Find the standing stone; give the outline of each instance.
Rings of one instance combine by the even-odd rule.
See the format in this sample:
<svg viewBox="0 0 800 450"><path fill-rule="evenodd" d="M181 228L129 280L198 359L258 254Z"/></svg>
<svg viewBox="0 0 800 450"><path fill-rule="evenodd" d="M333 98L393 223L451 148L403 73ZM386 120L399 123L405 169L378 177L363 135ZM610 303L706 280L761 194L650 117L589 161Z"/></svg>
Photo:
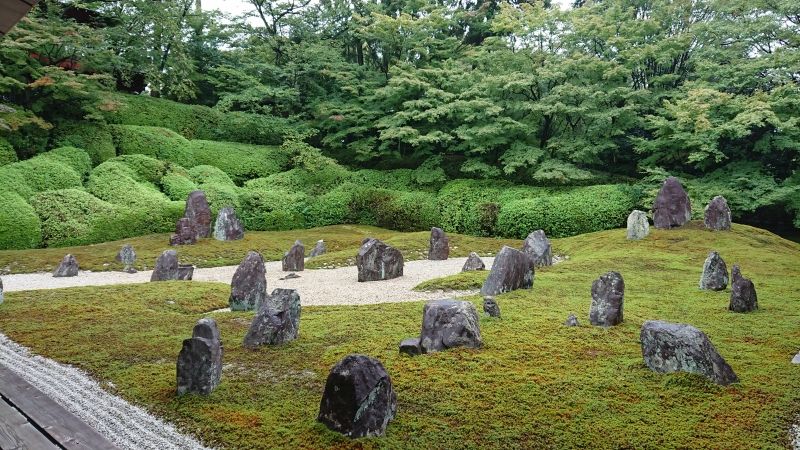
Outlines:
<svg viewBox="0 0 800 450"><path fill-rule="evenodd" d="M135 263L136 259L136 254L134 249L131 244L126 244L118 253L115 259L124 265L123 271L129 273L137 273L136 269L133 267Z"/></svg>
<svg viewBox="0 0 800 450"><path fill-rule="evenodd" d="M491 317L497 318L501 317L500 309L498 304L493 296L488 296L483 298L483 309L485 313Z"/></svg>
<svg viewBox="0 0 800 450"><path fill-rule="evenodd" d="M265 264L262 255L254 251L249 251L238 267L232 279L231 286L231 293L229 299L229 304L232 311L247 311L260 309L261 305L264 304L267 298L267 285Z"/></svg>
<svg viewBox="0 0 800 450"><path fill-rule="evenodd" d="M522 249L522 252L528 255L531 259L535 267L550 266L553 264L552 259L552 250L550 241L546 236L544 230L536 230L528 235L524 242Z"/></svg>
<svg viewBox="0 0 800 450"><path fill-rule="evenodd" d="M242 240L244 236L244 228L234 209L231 207L224 207L219 212L214 228L213 236L216 240L223 241Z"/></svg>
<svg viewBox="0 0 800 450"><path fill-rule="evenodd" d="M162 281L177 280L179 267L176 250L166 250L157 258L154 269L151 276L151 281Z"/></svg>
<svg viewBox="0 0 800 450"><path fill-rule="evenodd" d="M190 281L192 280L193 276L194 265L178 264L177 280Z"/></svg>
<svg viewBox="0 0 800 450"><path fill-rule="evenodd" d="M478 348L482 346L482 340L479 327L479 320L476 308L471 302L448 299L428 301L423 308L423 322L420 337L420 345L423 353L430 353L456 347Z"/></svg>
<svg viewBox="0 0 800 450"><path fill-rule="evenodd" d="M428 258L430 260L447 260L449 256L449 238L441 228L433 227L431 230Z"/></svg>
<svg viewBox="0 0 800 450"><path fill-rule="evenodd" d="M564 324L565 325L569 327L577 327L579 326L579 322L577 318L574 314L570 314Z"/></svg>
<svg viewBox="0 0 800 450"><path fill-rule="evenodd" d="M591 291L592 299L589 318L592 325L605 327L618 325L623 322L624 281L620 273L612 271L601 276L593 282Z"/></svg>
<svg viewBox="0 0 800 450"><path fill-rule="evenodd" d="M316 257L325 254L327 251L326 246L323 240L318 240L315 246L312 250L310 254L310 257Z"/></svg>
<svg viewBox="0 0 800 450"><path fill-rule="evenodd" d="M366 238L362 243L356 258L359 282L387 280L397 278L403 275L403 268L404 262L403 255L396 249L375 238Z"/></svg>
<svg viewBox="0 0 800 450"><path fill-rule="evenodd" d="M644 322L641 330L640 337L644 361L651 370L660 373L687 372L700 374L721 385L727 385L731 383L738 382L738 378L731 368L719 354L705 333L690 325L654 320Z"/></svg>
<svg viewBox="0 0 800 450"><path fill-rule="evenodd" d="M709 254L704 263L699 285L700 289L719 291L724 290L727 286L729 281L727 268L726 264L717 251L712 251Z"/></svg>
<svg viewBox="0 0 800 450"><path fill-rule="evenodd" d="M205 195L204 191L192 191L189 195L187 199L184 213L184 217L189 219L190 224L194 231L196 240L211 237L211 210Z"/></svg>
<svg viewBox="0 0 800 450"><path fill-rule="evenodd" d="M331 370L327 378L317 420L332 430L351 438L357 438L371 436L383 436L389 422L396 416L397 402L391 379L382 364L377 359L362 355L349 355L336 364Z"/></svg>
<svg viewBox="0 0 800 450"><path fill-rule="evenodd" d="M197 242L196 232L191 223L190 219L184 217L179 219L176 223L176 228L175 233L170 237L170 246L183 245L191 245Z"/></svg>
<svg viewBox="0 0 800 450"><path fill-rule="evenodd" d="M750 312L758 309L757 295L754 285L751 280L742 276L738 265L734 265L733 270L733 278L729 310L736 312Z"/></svg>
<svg viewBox="0 0 800 450"><path fill-rule="evenodd" d="M219 384L221 378L223 349L217 324L213 319L205 318L197 322L193 330L192 338L184 340L181 352L179 354L177 364L177 395L183 395L187 393L196 393L204 395L210 394Z"/></svg>
<svg viewBox="0 0 800 450"><path fill-rule="evenodd" d="M4 301L4 290L3 286L2 279L0 279L0 303L1 305Z"/></svg>
<svg viewBox="0 0 800 450"><path fill-rule="evenodd" d="M69 277L78 276L79 268L77 260L72 254L66 254L57 268L53 271L53 277Z"/></svg>
<svg viewBox="0 0 800 450"><path fill-rule="evenodd" d="M286 251L282 259L282 270L288 272L304 271L304 261L305 249L302 243L298 239L287 253Z"/></svg>
<svg viewBox="0 0 800 450"><path fill-rule="evenodd" d="M632 240L639 240L645 238L649 233L649 224L647 216L645 212L638 210L633 210L627 218L627 239Z"/></svg>
<svg viewBox="0 0 800 450"><path fill-rule="evenodd" d="M707 206L706 206L704 214L704 224L706 228L716 231L729 231L731 228L731 211L724 196L715 196Z"/></svg>
<svg viewBox="0 0 800 450"><path fill-rule="evenodd" d="M525 254L520 251L507 246L504 246L496 256L493 263L489 276L482 286L480 293L485 296L490 296L519 289L528 289L533 286L534 272L534 266L532 260Z"/></svg>
<svg viewBox="0 0 800 450"><path fill-rule="evenodd" d="M262 345L275 345L287 343L297 338L299 333L299 325L301 310L300 297L296 290L290 289L275 289L266 301L260 308L253 320L247 333L244 338L244 347L252 349Z"/></svg>
<svg viewBox="0 0 800 450"><path fill-rule="evenodd" d="M480 271L485 270L485 264L476 252L471 252L462 268L462 272L471 271Z"/></svg>
<svg viewBox="0 0 800 450"><path fill-rule="evenodd" d="M658 193L653 205L653 218L655 227L661 229L668 229L682 226L690 220L691 216L691 204L689 198L678 179L674 177L668 177Z"/></svg>

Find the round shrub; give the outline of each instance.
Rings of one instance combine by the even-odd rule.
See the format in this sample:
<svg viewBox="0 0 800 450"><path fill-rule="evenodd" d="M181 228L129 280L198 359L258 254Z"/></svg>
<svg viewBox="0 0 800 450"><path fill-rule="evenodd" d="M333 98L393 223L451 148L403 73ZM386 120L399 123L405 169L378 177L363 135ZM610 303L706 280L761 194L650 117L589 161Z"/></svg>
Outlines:
<svg viewBox="0 0 800 450"><path fill-rule="evenodd" d="M161 178L166 174L169 168L169 164L161 160L144 155L138 154L133 154L129 155L123 155L115 158L110 161L118 162L130 168L135 175L137 181L144 181L155 184L160 182Z"/></svg>
<svg viewBox="0 0 800 450"><path fill-rule="evenodd" d="M186 176L173 172L167 174L161 178L161 184L163 192L172 200L177 201L185 200L191 192L199 189L198 185Z"/></svg>
<svg viewBox="0 0 800 450"><path fill-rule="evenodd" d="M25 249L38 247L41 242L41 226L39 218L31 205L26 202L24 198L13 192L0 192L0 249Z"/></svg>
<svg viewBox="0 0 800 450"><path fill-rule="evenodd" d="M197 164L214 166L224 171L236 184L240 185L249 180L274 174L286 169L290 162L289 155L277 147L261 146L237 143L195 140L190 142L189 146Z"/></svg>
<svg viewBox="0 0 800 450"><path fill-rule="evenodd" d="M128 223L122 213L121 208L99 199L84 191L75 189L65 189L44 192L36 194L31 200L31 205L41 221L41 230L43 244L48 247L52 247L72 245L81 245L112 240L121 239L128 233L139 228Z"/></svg>
<svg viewBox="0 0 800 450"><path fill-rule="evenodd" d="M213 182L201 183L197 189L204 191L211 209L214 216L224 207L228 206L232 207L238 211L240 206L240 188L235 186L222 183Z"/></svg>
<svg viewBox="0 0 800 450"><path fill-rule="evenodd" d="M308 204L308 198L305 194L276 190L266 190L250 188L244 188L241 197L241 210L240 214L246 229L257 230L286 230L304 228L306 224L304 215Z"/></svg>
<svg viewBox="0 0 800 450"><path fill-rule="evenodd" d="M18 161L18 158L14 149L12 145L5 139L0 136L0 167Z"/></svg>
<svg viewBox="0 0 800 450"><path fill-rule="evenodd" d="M87 177L91 171L92 167L92 161L88 153L81 149L73 147L59 147L44 154L41 156L46 156L70 166L83 178Z"/></svg>
<svg viewBox="0 0 800 450"><path fill-rule="evenodd" d="M97 165L117 155L111 132L107 125L83 121L85 122L67 122L59 124L54 131L51 143L54 147L75 147L85 150L90 157L92 165Z"/></svg>
<svg viewBox="0 0 800 450"><path fill-rule="evenodd" d="M171 130L165 128L129 125L113 125L111 129L114 137L114 142L120 155L142 154L186 166L194 166L194 159L189 148L189 142L182 136Z"/></svg>
<svg viewBox="0 0 800 450"><path fill-rule="evenodd" d="M354 193L358 186L348 182L341 185L321 196L318 196L309 206L306 213L306 221L309 227L315 227L348 223L353 223L351 211L351 204L353 200Z"/></svg>
<svg viewBox="0 0 800 450"><path fill-rule="evenodd" d="M236 186L227 174L218 168L208 165L200 165L191 168L188 172L191 180L198 184L209 183L213 183L223 185Z"/></svg>
<svg viewBox="0 0 800 450"><path fill-rule="evenodd" d="M57 158L49 157L46 153L31 159L10 164L2 167L3 171L16 173L19 177L10 176L15 180L20 180L29 189L25 189L21 186L5 186L21 194L25 192L39 192L49 190L69 188L82 188L82 177L74 169Z"/></svg>

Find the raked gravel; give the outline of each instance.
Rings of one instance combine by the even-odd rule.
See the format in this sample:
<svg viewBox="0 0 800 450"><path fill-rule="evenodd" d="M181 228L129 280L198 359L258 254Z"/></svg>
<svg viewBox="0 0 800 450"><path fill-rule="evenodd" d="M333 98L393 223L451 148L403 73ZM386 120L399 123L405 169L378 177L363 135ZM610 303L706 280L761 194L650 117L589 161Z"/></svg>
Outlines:
<svg viewBox="0 0 800 450"><path fill-rule="evenodd" d="M459 273L467 258L452 258L444 261L421 260L405 262L403 276L392 280L358 283L357 278L357 268L353 266L330 269L316 269L297 272L300 278L281 280L288 273L282 271L280 261L266 263L268 291L278 288L298 289L303 305L354 305L438 299L444 296L460 296L474 294L478 291L416 292L411 289L423 281ZM93 286L127 284L149 282L152 271L144 271L133 274L121 272L97 272L81 271L77 277L54 278L50 273L41 273L6 275L2 279L6 292L41 289L53 289L80 286ZM213 268L195 268L193 281L230 283L237 266L225 266ZM486 257L482 261L490 268L494 258Z"/></svg>

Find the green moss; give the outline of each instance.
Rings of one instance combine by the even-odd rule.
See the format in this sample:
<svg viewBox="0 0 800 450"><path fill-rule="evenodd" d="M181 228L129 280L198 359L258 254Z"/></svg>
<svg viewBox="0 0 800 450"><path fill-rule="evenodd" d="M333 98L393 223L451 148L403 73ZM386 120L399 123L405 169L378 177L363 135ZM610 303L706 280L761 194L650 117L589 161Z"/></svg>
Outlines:
<svg viewBox="0 0 800 450"><path fill-rule="evenodd" d="M483 271L472 271L462 272L448 276L425 281L412 288L416 291L426 291L430 292L442 290L445 291L451 290L462 291L480 289L488 276L488 270Z"/></svg>

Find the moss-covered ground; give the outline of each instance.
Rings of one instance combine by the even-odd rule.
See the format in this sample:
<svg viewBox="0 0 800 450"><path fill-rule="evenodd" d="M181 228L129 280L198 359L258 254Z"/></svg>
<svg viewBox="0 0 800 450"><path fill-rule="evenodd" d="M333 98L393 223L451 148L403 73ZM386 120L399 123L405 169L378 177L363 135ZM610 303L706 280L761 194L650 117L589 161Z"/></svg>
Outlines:
<svg viewBox="0 0 800 450"><path fill-rule="evenodd" d="M213 313L221 328L225 348L223 382L209 397L175 397L175 359L194 322L208 311L226 306L229 289L226 285L182 282L10 293L0 308L0 329L11 338L41 354L84 368L100 380L113 382L117 393L171 420L209 444L225 448L415 448L419 449L538 448L786 448L790 422L800 410L800 368L789 363L800 346L800 246L758 229L736 224L733 232L711 233L693 224L681 230L655 231L645 241L629 242L621 229L556 240L557 251L571 255L569 260L537 273L534 288L498 296L503 319L482 318L480 324L485 346L479 350L460 349L412 358L397 353L399 340L419 333L422 303L303 308L300 339L288 345L247 351L240 345L253 313ZM385 437L349 441L315 422L326 373L340 358L354 351L379 358L392 376L400 408ZM641 324L650 318L690 323L705 331L742 380L737 384L721 388L694 374L654 374L643 364L638 336ZM739 263L745 276L752 278L758 290L760 310L744 315L727 311L729 292L703 292L697 286L703 261L711 249L719 251L728 264ZM624 324L608 329L587 326L591 281L606 270L620 270L626 281ZM562 325L569 313L577 313L582 326L573 329Z"/></svg>

